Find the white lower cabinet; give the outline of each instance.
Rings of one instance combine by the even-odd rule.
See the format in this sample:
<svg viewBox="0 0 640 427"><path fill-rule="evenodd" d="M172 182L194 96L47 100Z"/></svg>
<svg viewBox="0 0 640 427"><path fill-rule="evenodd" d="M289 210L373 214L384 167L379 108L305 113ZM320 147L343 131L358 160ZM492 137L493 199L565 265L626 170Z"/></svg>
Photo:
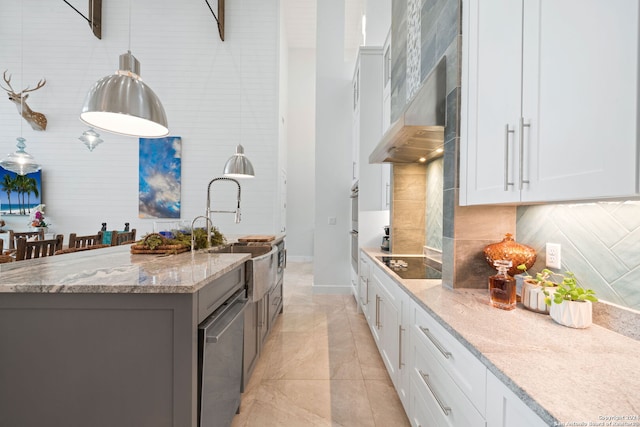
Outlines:
<svg viewBox="0 0 640 427"><path fill-rule="evenodd" d="M371 262L369 258L361 252L359 259L358 285L357 300L359 306L368 322L370 323L370 309L369 311L370 303L370 268Z"/></svg>
<svg viewBox="0 0 640 427"><path fill-rule="evenodd" d="M409 362L411 347L411 328L408 326L412 324L412 311L414 304L410 296L404 292L399 291L400 311L400 323L398 329L398 341L399 355L398 359L399 363L398 376L396 387L398 394L406 412L410 414L410 394L411 364Z"/></svg>
<svg viewBox="0 0 640 427"><path fill-rule="evenodd" d="M419 406L410 408L413 417L427 417L424 424L417 424L415 425L435 426L485 427L485 420L467 397L451 378L450 374L434 357L422 340L417 339L412 342L411 356L413 368L411 373L412 391L420 396L417 400L426 406L426 410ZM412 400L415 404L416 400Z"/></svg>
<svg viewBox="0 0 640 427"><path fill-rule="evenodd" d="M400 316L400 305L397 295L400 290L388 275L378 267L373 265L372 272L375 300L375 313L372 331L382 357L384 363L394 384L397 388L399 364L399 338Z"/></svg>
<svg viewBox="0 0 640 427"><path fill-rule="evenodd" d="M489 372L487 376L487 408L486 415L487 427L500 427L507 426L530 427L542 427L548 425L536 414L527 406L493 374Z"/></svg>
<svg viewBox="0 0 640 427"><path fill-rule="evenodd" d="M423 348L428 351L430 359L439 363L445 368L451 378L470 400L480 413L484 416L486 397L486 367L477 358L420 306L414 303L414 317L412 325L412 340L423 343Z"/></svg>
<svg viewBox="0 0 640 427"><path fill-rule="evenodd" d="M541 427L547 424L490 372L482 362L422 306L387 274L385 270L362 251L360 262L360 302L381 356L411 423L415 427L513 427Z"/></svg>

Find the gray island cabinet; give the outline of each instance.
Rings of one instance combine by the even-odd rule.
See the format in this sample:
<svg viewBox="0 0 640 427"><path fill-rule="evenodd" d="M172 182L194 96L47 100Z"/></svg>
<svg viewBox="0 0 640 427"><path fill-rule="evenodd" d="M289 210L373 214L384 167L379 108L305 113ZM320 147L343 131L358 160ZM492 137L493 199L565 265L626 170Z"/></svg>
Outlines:
<svg viewBox="0 0 640 427"><path fill-rule="evenodd" d="M116 247L0 265L0 425L10 427L52 426L197 427L198 402L198 324L217 308L217 301L226 299L230 290L245 286L244 262L250 257L246 254L213 254L201 252L167 256L131 255L127 246Z"/></svg>

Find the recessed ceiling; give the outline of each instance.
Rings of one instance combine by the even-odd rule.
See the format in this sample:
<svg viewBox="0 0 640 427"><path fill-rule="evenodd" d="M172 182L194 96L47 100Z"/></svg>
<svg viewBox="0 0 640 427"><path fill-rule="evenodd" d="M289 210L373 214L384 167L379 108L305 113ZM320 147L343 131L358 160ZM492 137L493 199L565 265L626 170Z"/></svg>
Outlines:
<svg viewBox="0 0 640 427"><path fill-rule="evenodd" d="M316 34L317 0L281 0L281 5L284 9L285 22L288 44L289 48L307 48L315 49L316 45ZM362 16L364 9L364 0L345 0L345 50L356 49L362 43Z"/></svg>

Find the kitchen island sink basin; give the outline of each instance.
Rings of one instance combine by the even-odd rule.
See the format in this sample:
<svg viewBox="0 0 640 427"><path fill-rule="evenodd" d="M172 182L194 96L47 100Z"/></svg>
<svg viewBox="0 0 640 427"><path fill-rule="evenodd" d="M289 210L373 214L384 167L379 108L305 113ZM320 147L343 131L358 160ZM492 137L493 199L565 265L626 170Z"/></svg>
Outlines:
<svg viewBox="0 0 640 427"><path fill-rule="evenodd" d="M210 253L250 253L252 258L258 257L268 253L272 250L272 246L269 244L253 244L241 243L232 243L214 247L209 249Z"/></svg>
<svg viewBox="0 0 640 427"><path fill-rule="evenodd" d="M261 300L276 283L277 263L277 247L262 243L258 244L254 243L233 243L215 247L208 249L209 253L247 253L251 255L251 259L246 262L246 274L248 285L247 296L251 302L256 302Z"/></svg>

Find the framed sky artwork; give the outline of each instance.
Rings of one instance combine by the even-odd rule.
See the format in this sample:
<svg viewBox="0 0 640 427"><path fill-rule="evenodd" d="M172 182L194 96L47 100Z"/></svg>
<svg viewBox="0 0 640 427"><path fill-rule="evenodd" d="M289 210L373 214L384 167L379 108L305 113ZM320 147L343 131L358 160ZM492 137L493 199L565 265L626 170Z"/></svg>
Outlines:
<svg viewBox="0 0 640 427"><path fill-rule="evenodd" d="M22 176L0 167L0 215L30 215L32 209L42 203L42 178L41 171L39 171Z"/></svg>
<svg viewBox="0 0 640 427"><path fill-rule="evenodd" d="M139 218L180 218L181 192L181 137L171 137L159 138L139 138Z"/></svg>

